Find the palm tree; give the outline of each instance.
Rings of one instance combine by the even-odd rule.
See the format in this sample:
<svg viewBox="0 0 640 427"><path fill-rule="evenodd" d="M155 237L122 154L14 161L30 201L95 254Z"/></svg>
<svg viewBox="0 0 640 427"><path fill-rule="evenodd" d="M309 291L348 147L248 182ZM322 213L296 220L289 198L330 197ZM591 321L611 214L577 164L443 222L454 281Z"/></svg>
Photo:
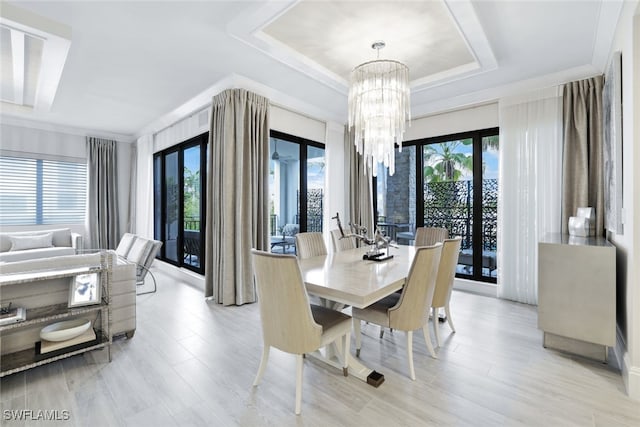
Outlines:
<svg viewBox="0 0 640 427"><path fill-rule="evenodd" d="M459 146L468 146L472 144L472 139L465 139L463 140L451 141L435 144L425 146L425 159L424 176L425 182L458 181L463 173L472 171L473 167L473 159L471 153L463 153L458 151Z"/></svg>

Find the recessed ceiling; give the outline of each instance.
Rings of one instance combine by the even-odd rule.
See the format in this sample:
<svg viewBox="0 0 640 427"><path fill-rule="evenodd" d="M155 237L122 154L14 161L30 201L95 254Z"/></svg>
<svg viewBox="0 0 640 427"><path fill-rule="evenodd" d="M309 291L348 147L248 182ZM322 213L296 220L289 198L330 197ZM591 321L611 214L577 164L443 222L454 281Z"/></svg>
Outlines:
<svg viewBox="0 0 640 427"><path fill-rule="evenodd" d="M4 3L0 11L0 40L2 77L0 87L0 100L3 104L4 109L35 109L48 112L53 103L69 48L71 31L69 27Z"/></svg>
<svg viewBox="0 0 640 427"><path fill-rule="evenodd" d="M350 71L359 64L376 58L376 52L370 47L374 41L383 40L387 45L380 53L380 58L397 60L409 66L411 80L417 80L462 69L471 69L479 66L445 4L441 1L415 2L400 2L396 1L374 2L300 1L262 29L263 33L344 79L348 81Z"/></svg>
<svg viewBox="0 0 640 427"><path fill-rule="evenodd" d="M12 7L40 17L41 21L67 31L67 43L73 37L66 60L54 67L42 66L43 70L58 69L61 84L53 92L51 109L11 108L2 103L2 121L46 123L126 136L130 138L161 128L203 107L217 91L239 85L269 97L274 103L315 118L341 124L347 121L348 70L376 56L369 46L375 39L384 39L387 45L380 56L405 62L410 67L412 118L475 104L494 101L503 96L589 77L604 72L623 4L622 0L541 0L519 1L490 0L384 1L306 1L289 0L267 1L20 1L2 0L1 13ZM4 64L0 77L3 91L14 84L4 82L14 68L5 73ZM46 43L41 57L46 59Z"/></svg>

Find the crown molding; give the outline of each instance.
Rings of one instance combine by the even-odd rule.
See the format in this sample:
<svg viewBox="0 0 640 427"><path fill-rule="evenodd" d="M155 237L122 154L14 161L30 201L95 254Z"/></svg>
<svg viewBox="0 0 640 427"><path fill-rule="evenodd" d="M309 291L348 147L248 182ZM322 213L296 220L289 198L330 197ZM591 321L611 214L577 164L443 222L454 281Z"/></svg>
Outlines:
<svg viewBox="0 0 640 427"><path fill-rule="evenodd" d="M9 115L3 113L0 117L0 124L21 127L71 135L82 136L91 136L114 140L118 142L130 143L135 141L134 135L129 135L102 131L65 125L42 121L38 121Z"/></svg>
<svg viewBox="0 0 640 427"><path fill-rule="evenodd" d="M156 133L210 106L213 97L226 89L240 88L248 90L268 98L271 104L310 118L324 122L332 121L343 122L344 118L292 96L243 76L234 73L226 76L202 92L176 108L152 122L136 133L136 139L142 136Z"/></svg>

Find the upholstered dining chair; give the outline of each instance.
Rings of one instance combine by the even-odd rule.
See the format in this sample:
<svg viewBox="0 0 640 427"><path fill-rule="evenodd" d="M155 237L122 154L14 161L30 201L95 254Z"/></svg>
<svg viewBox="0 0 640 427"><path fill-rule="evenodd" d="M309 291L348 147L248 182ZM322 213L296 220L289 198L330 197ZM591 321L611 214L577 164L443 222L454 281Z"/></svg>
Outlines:
<svg viewBox="0 0 640 427"><path fill-rule="evenodd" d="M415 242L415 246L430 246L436 243L443 241L449 237L449 233L446 228L434 227L420 227L416 229Z"/></svg>
<svg viewBox="0 0 640 427"><path fill-rule="evenodd" d="M319 232L305 232L296 234L296 251L298 259L306 259L314 256L325 255L327 254L327 250L323 235Z"/></svg>
<svg viewBox="0 0 640 427"><path fill-rule="evenodd" d="M339 229L335 229L331 231L331 233L334 253L340 252L342 251L356 248L356 243L354 237L350 237L342 238L342 234Z"/></svg>
<svg viewBox="0 0 640 427"><path fill-rule="evenodd" d="M296 355L296 390L295 413L300 415L301 409L303 356L335 342L339 359L343 367L343 375L348 376L349 349L351 326L351 316L326 308L309 304L309 300L296 257L292 255L284 255L252 250L255 280L258 294L264 345L259 369L253 385L257 386L262 379L268 360L270 348L274 347L282 351Z"/></svg>
<svg viewBox="0 0 640 427"><path fill-rule="evenodd" d="M442 244L438 243L432 246L416 248L415 256L401 294L393 294L363 309L352 308L354 331L356 338L356 355L359 356L361 345L361 320L398 330L406 331L410 379L415 380L412 345L413 341L413 331L422 328L427 348L432 358L437 358L431 342L428 325L428 321L442 249Z"/></svg>
<svg viewBox="0 0 640 427"><path fill-rule="evenodd" d="M434 227L418 227L416 230L414 244L416 246L431 246L435 244L443 241L448 238L448 231L446 228ZM382 339L384 335L384 329L382 326L380 329L380 338ZM398 295L402 291L397 291Z"/></svg>
<svg viewBox="0 0 640 427"><path fill-rule="evenodd" d="M444 307L445 312L448 323L453 333L456 332L450 313L449 303L453 286L461 243L461 236L453 239L446 239L441 243L443 244L441 257L437 275L435 289L431 306L434 331L436 339L437 346L440 347L440 340L438 322L439 309Z"/></svg>

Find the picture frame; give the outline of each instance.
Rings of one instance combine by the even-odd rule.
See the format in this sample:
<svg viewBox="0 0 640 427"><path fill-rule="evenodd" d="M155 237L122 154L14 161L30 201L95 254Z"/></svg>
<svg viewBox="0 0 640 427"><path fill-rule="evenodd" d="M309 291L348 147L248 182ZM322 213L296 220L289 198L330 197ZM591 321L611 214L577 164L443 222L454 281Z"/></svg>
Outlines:
<svg viewBox="0 0 640 427"><path fill-rule="evenodd" d="M98 304L101 302L101 276L99 272L76 275L71 278L69 289L69 298L68 305L70 308Z"/></svg>
<svg viewBox="0 0 640 427"><path fill-rule="evenodd" d="M604 221L606 229L617 234L623 234L624 230L622 213L623 197L622 117L622 61L621 52L617 51L613 53L611 61L606 71L603 92L603 161L604 183Z"/></svg>

